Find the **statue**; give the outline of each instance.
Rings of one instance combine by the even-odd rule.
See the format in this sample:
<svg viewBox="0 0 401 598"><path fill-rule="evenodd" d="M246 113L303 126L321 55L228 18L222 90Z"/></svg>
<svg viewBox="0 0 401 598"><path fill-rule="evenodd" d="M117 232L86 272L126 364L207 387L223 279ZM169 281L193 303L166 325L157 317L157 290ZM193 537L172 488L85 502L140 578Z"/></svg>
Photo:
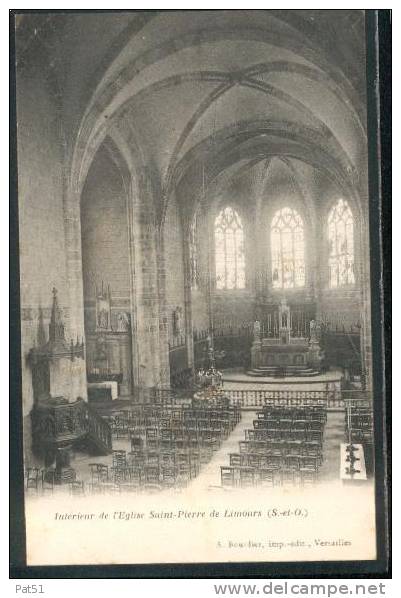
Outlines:
<svg viewBox="0 0 401 598"><path fill-rule="evenodd" d="M310 341L313 342L319 342L320 330L320 325L316 320L312 319L310 322Z"/></svg>
<svg viewBox="0 0 401 598"><path fill-rule="evenodd" d="M102 282L101 290L96 287L95 289L96 297L96 329L103 331L111 331L111 293L109 284L106 291Z"/></svg>
<svg viewBox="0 0 401 598"><path fill-rule="evenodd" d="M279 335L281 344L290 344L290 335L291 337L290 328L290 307L287 303L285 298L283 298L279 306Z"/></svg>
<svg viewBox="0 0 401 598"><path fill-rule="evenodd" d="M288 306L285 298L283 298L280 305L279 310L281 317L281 328L287 328L289 323L289 316L290 310L289 306Z"/></svg>
<svg viewBox="0 0 401 598"><path fill-rule="evenodd" d="M129 331L130 325L130 321L129 316L130 315L125 312L120 312L117 317L117 331L120 332L125 332Z"/></svg>
<svg viewBox="0 0 401 598"><path fill-rule="evenodd" d="M183 313L182 307L178 306L177 306L175 310L173 312L173 334L176 336L182 334L182 311Z"/></svg>
<svg viewBox="0 0 401 598"><path fill-rule="evenodd" d="M207 349L209 352L211 348L212 349L213 344L212 342L212 338L210 334L208 334L206 338L207 345Z"/></svg>
<svg viewBox="0 0 401 598"><path fill-rule="evenodd" d="M98 328L104 329L108 329L108 313L106 309L102 308L101 308L98 313Z"/></svg>
<svg viewBox="0 0 401 598"><path fill-rule="evenodd" d="M260 341L261 330L261 326L259 320L255 320L253 327L253 331L254 341Z"/></svg>

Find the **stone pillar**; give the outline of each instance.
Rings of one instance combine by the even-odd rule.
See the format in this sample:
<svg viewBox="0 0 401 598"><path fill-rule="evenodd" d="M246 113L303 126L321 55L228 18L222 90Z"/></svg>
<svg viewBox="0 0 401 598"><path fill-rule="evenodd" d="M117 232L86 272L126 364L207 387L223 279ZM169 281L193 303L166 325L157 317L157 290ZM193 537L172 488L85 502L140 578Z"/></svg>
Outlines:
<svg viewBox="0 0 401 598"><path fill-rule="evenodd" d="M127 118L114 123L111 135L114 142L123 156L131 177L130 188L130 198L127 208L129 228L131 283L130 295L131 303L132 363L134 386L139 388L168 387L170 383L168 340L168 323L166 306L164 249L160 223L164 199L162 195L159 174L147 161L137 140L135 131L130 126L129 112ZM134 396L140 395L134 387Z"/></svg>
<svg viewBox="0 0 401 598"><path fill-rule="evenodd" d="M158 287L158 317L159 327L158 325L159 336L158 341L159 345L158 349L159 357L159 381L158 386L162 388L170 388L170 382L169 346L168 331L168 319L166 303L166 271L165 264L164 237L162 229L159 228L157 242L157 265Z"/></svg>
<svg viewBox="0 0 401 598"><path fill-rule="evenodd" d="M315 318L318 322L322 322L322 297L325 284L326 273L328 268L328 258L326 248L326 240L327 228L326 224L323 220L322 214L320 211L319 214L320 226L316 226L315 233L311 238L310 243L313 243L313 253L315 256L315 262L309 265L306 261L307 270L310 266L315 268L314 277L314 299L316 307L315 310Z"/></svg>
<svg viewBox="0 0 401 598"><path fill-rule="evenodd" d="M140 357L139 353L138 336L138 305L137 294L140 286L137 274L139 264L137 263L136 246L137 235L139 234L138 228L135 224L134 217L134 205L136 201L134 197L135 181L131 173L131 178L129 186L129 191L127 201L128 246L130 277L130 315L131 357L132 378L131 385L131 392L135 394L134 389L141 385Z"/></svg>
<svg viewBox="0 0 401 598"><path fill-rule="evenodd" d="M85 333L84 328L83 276L82 271L81 229L80 210L80 193L71 189L63 203L66 249L66 261L68 282L70 314L69 321L69 330L71 338L84 338Z"/></svg>
<svg viewBox="0 0 401 598"><path fill-rule="evenodd" d="M361 307L360 312L361 335L360 339L363 383L366 389L372 390L372 348L371 325L371 297L370 274L370 245L369 222L369 193L367 171L367 167L360 175L360 209L358 221L358 244L355 248L355 256L356 260L355 267L358 265L356 274L359 278Z"/></svg>
<svg viewBox="0 0 401 598"><path fill-rule="evenodd" d="M194 349L193 332L192 309L191 270L189 248L189 234L188 227L183 226L183 246L184 268L184 298L185 320L185 331L188 367L194 374Z"/></svg>
<svg viewBox="0 0 401 598"><path fill-rule="evenodd" d="M84 316L83 283L82 266L81 231L80 208L80 194L78 190L70 188L65 192L63 204L66 258L67 284L69 295L66 299L69 305L69 314L68 331L67 335L72 339L83 339L85 343ZM77 395L87 400L86 359L84 354L85 362L77 374L74 391Z"/></svg>
<svg viewBox="0 0 401 598"><path fill-rule="evenodd" d="M254 292L255 296L253 317L261 318L265 319L265 314L261 312L261 306L267 294L268 284L268 279L267 256L270 250L267 239L271 238L267 234L265 218L263 218L262 199L260 195L257 199L255 209L255 217L256 229L252 234L252 252L249 257L254 256Z"/></svg>
<svg viewBox="0 0 401 598"><path fill-rule="evenodd" d="M261 328L260 323L257 319L254 323L253 330L254 339L251 348L251 365L252 369L258 368L261 364L261 352L262 348L261 337Z"/></svg>
<svg viewBox="0 0 401 598"><path fill-rule="evenodd" d="M169 384L169 372L167 338L167 320L165 314L161 313L159 305L160 299L160 289L164 284L165 273L160 258L160 241L157 227L153 193L150 174L143 168L136 168L137 164L132 164L131 199L128 206L130 255L131 285L132 368L135 387L146 388L165 386Z"/></svg>
<svg viewBox="0 0 401 598"><path fill-rule="evenodd" d="M367 213L360 227L360 266L359 273L360 277L361 299L361 348L362 372L366 389L372 390L372 349L371 326L371 298L370 275L370 259L369 236L369 219Z"/></svg>

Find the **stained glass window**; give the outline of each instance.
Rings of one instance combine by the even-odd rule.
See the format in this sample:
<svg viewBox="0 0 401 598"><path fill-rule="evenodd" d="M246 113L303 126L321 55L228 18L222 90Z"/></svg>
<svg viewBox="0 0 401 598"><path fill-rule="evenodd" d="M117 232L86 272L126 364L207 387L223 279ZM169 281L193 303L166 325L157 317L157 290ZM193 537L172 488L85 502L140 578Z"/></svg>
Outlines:
<svg viewBox="0 0 401 598"><path fill-rule="evenodd" d="M341 287L355 283L354 258L354 223L353 216L348 204L345 200L341 199L332 207L329 213L328 220L329 262L329 286L332 288Z"/></svg>
<svg viewBox="0 0 401 598"><path fill-rule="evenodd" d="M195 214L192 221L189 232L189 252L190 268L190 272L191 288L196 290L198 282L198 267L197 244L197 215Z"/></svg>
<svg viewBox="0 0 401 598"><path fill-rule="evenodd" d="M271 226L272 281L273 288L286 288L303 287L305 283L304 229L303 222L300 216L295 210L288 207L284 207L275 213Z"/></svg>
<svg viewBox="0 0 401 598"><path fill-rule="evenodd" d="M245 270L244 237L243 228L241 220L237 212L230 207L226 207L220 212L215 221L215 254L216 276L216 289L245 289Z"/></svg>

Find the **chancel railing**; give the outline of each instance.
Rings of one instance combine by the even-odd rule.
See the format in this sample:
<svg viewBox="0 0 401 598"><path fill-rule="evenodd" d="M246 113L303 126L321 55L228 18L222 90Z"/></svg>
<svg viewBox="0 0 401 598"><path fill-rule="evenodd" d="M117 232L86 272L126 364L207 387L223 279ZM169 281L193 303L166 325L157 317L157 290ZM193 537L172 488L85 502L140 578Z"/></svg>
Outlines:
<svg viewBox="0 0 401 598"><path fill-rule="evenodd" d="M328 390L309 391L295 390L288 391L284 390L274 390L262 389L254 390L224 389L224 395L228 397L231 403L242 408L247 408L260 407L264 405L289 406L324 406L330 409L344 409L348 405L371 408L372 404L372 398L371 393L364 391L346 391L338 389Z"/></svg>

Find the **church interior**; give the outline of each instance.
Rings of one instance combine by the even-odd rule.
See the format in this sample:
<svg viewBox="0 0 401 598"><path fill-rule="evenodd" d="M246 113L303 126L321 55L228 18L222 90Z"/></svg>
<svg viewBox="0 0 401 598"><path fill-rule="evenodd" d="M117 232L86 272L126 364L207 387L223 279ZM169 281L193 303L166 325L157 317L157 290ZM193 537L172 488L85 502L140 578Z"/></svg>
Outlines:
<svg viewBox="0 0 401 598"><path fill-rule="evenodd" d="M332 481L344 484L368 484L373 476L372 375L365 53L365 16L362 10L220 10L26 14L17 16L16 48L17 64L18 174L23 428L27 494L36 495L65 492L77 495L178 491L193 488L232 491L248 488L302 487Z"/></svg>

